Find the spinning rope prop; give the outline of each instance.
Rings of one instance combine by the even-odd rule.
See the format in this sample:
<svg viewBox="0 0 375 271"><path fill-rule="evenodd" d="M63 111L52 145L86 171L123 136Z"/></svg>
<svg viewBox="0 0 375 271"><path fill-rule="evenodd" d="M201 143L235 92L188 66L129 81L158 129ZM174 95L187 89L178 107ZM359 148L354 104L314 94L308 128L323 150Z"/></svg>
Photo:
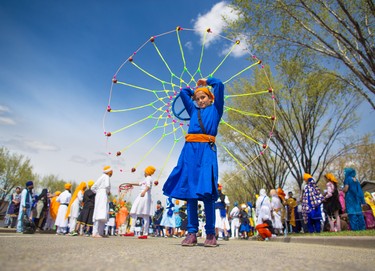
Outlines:
<svg viewBox="0 0 375 271"><path fill-rule="evenodd" d="M123 183L119 185L118 193L118 197L119 197L118 201L122 200L124 201L127 196L129 198L134 187L133 186L133 185L127 183Z"/></svg>
<svg viewBox="0 0 375 271"><path fill-rule="evenodd" d="M220 143L220 132L216 143L220 149L227 153L243 170L248 166L267 149L275 124L275 96L266 72L261 60L251 53L241 40L232 40L209 29L199 32L201 39L198 53L196 48L197 30L178 27L171 31L153 36L149 39L121 64L112 79L108 104L103 119L103 128L107 141L107 154L119 159L118 168L120 172L134 172L147 159L159 162L157 180L161 175L175 150L182 147L189 124L189 117L179 97L180 89L187 86L194 88L198 79L212 77L220 78L227 88L230 83L234 83L240 79L248 80L254 77L255 69L263 72L266 79L263 83L262 89L252 92L244 93L226 93L225 97L226 103L220 125L230 129L243 139L259 146L261 150L256 158L245 163L241 162L227 147ZM269 133L258 139L251 134L227 122L229 112L234 112L245 117L268 118L272 124ZM252 99L255 95L271 101L273 105L273 112L262 114L242 110L227 105L228 99ZM119 186L119 192L130 191L125 183Z"/></svg>

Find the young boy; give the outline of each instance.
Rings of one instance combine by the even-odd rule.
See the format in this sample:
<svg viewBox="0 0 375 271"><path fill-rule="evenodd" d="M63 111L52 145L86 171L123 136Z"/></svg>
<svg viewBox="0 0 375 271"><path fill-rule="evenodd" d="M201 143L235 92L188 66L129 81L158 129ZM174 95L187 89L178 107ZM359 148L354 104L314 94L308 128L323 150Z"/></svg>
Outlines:
<svg viewBox="0 0 375 271"><path fill-rule="evenodd" d="M150 223L150 219L152 215L152 197L151 193L152 185L152 175L156 172L156 168L152 166L145 167L144 173L145 179L139 183L130 183L130 185L137 186L141 186L141 191L133 203L132 207L130 211L130 215L132 219L131 231L134 231L134 224L136 221L137 217L143 219L143 226L142 235L137 237L140 239L146 239L148 238Z"/></svg>
<svg viewBox="0 0 375 271"><path fill-rule="evenodd" d="M224 84L219 80L212 77L208 79L199 79L197 82L197 87L194 91L188 87L182 89L180 95L186 110L190 117L190 121L188 133L185 137L186 141L179 158L177 166L173 170L163 187L164 194L167 196L187 201L188 232L187 236L182 242L182 246L192 246L197 245L198 219L198 200L203 201L206 217L206 223L205 228L207 236L204 246L209 247L213 247L217 246L215 235L215 202L218 197L218 165L215 138L217 134L220 120L223 114L224 104ZM212 93L207 86L214 88Z"/></svg>
<svg viewBox="0 0 375 271"><path fill-rule="evenodd" d="M272 222L267 215L263 217L263 223L256 226L256 230L258 231L259 235L259 241L268 241L270 237L271 238L274 233L274 228L273 230Z"/></svg>

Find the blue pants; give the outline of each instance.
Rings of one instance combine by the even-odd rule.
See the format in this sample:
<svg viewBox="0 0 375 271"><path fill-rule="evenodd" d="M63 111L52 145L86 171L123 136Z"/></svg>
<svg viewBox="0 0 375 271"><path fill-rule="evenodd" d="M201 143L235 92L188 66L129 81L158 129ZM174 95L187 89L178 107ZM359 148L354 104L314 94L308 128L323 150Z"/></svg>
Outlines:
<svg viewBox="0 0 375 271"><path fill-rule="evenodd" d="M187 200L187 217L188 221L187 228L188 233L197 233L198 231L199 224L198 217L198 200L196 199L191 199ZM208 198L203 200L204 204L204 209L206 217L206 221L205 228L206 234L215 234L215 202L212 198Z"/></svg>
<svg viewBox="0 0 375 271"><path fill-rule="evenodd" d="M309 232L312 233L314 232L319 233L321 232L321 223L320 218L318 219L311 218L309 215L308 219L308 223L307 224Z"/></svg>
<svg viewBox="0 0 375 271"><path fill-rule="evenodd" d="M349 221L351 230L355 231L360 230L366 230L366 226L363 214L362 213L360 214L348 214Z"/></svg>
<svg viewBox="0 0 375 271"><path fill-rule="evenodd" d="M18 219L17 223L17 227L16 231L19 232L23 232L23 220L24 212L22 206L19 211ZM30 217L31 211L31 207L30 209L26 209L26 213L28 217Z"/></svg>

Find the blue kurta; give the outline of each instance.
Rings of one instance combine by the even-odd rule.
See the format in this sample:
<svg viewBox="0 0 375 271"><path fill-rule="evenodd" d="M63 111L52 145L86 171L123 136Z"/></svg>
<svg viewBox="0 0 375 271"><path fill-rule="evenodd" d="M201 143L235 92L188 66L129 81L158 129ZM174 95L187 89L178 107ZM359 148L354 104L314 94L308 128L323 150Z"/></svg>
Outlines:
<svg viewBox="0 0 375 271"><path fill-rule="evenodd" d="M365 204L364 195L358 180L354 180L356 175L355 169L347 168L345 170L345 175L344 186L348 185L348 190L345 195L345 200L346 210L348 214L351 230L365 230L366 227L361 205Z"/></svg>
<svg viewBox="0 0 375 271"><path fill-rule="evenodd" d="M191 199L196 199L203 200L204 198L211 197L216 200L218 196L217 186L218 182L218 166L216 146L211 147L210 143L204 142L185 142L176 166L166 181L163 188L164 194L171 197L184 200ZM218 131L218 125L223 114L224 102L224 85L220 80L213 78L208 78L207 84L213 87L213 91L215 99L213 104L201 110L201 117L205 131L209 135L216 136ZM182 101L190 117L190 124L188 134L203 134L198 119L198 108L192 99L193 91L189 88L183 88L180 94Z"/></svg>

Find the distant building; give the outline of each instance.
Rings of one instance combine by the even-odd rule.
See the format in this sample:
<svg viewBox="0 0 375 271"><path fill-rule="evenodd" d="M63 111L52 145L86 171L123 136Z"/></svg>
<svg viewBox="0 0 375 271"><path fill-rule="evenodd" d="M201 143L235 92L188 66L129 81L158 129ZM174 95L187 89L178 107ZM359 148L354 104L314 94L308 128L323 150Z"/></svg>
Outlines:
<svg viewBox="0 0 375 271"><path fill-rule="evenodd" d="M365 180L361 183L361 187L364 192L366 191L371 192L369 193L375 192L375 181L369 181Z"/></svg>

